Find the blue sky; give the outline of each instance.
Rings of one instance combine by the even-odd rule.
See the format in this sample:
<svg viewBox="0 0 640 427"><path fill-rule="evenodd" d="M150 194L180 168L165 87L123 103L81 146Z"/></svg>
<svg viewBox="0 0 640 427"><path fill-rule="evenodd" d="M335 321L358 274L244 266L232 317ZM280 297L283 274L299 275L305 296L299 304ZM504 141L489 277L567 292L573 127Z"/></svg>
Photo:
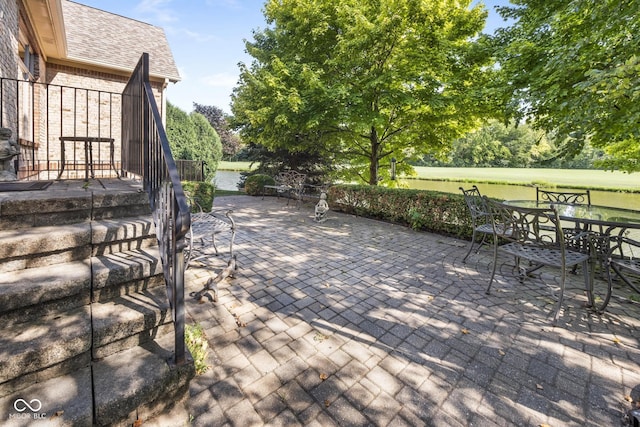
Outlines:
<svg viewBox="0 0 640 427"><path fill-rule="evenodd" d="M194 102L205 105L214 105L230 113L230 95L237 82L239 73L238 63L243 62L249 64L251 59L245 52L244 39L252 40L252 30L266 27L262 9L264 1L260 0L74 0L79 3L162 27L166 34L182 79L177 84L170 84L167 93L169 101L188 112L192 111ZM489 18L486 31L490 32L502 23L502 19L495 13L494 6L508 4L508 0L484 0L483 2L489 11Z"/></svg>

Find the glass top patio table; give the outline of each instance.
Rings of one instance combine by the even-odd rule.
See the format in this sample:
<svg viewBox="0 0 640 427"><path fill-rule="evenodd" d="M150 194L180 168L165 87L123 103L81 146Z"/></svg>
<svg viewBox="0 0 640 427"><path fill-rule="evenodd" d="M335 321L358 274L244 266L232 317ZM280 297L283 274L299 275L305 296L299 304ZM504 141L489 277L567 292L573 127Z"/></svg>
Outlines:
<svg viewBox="0 0 640 427"><path fill-rule="evenodd" d="M542 202L538 202L534 200L510 200L503 203L519 207L542 208L555 207L561 220L572 221L577 223L598 225L604 228L606 234L610 234L612 230L616 228L627 229L631 228L636 229L640 229L640 211L611 207L595 205L582 205Z"/></svg>
<svg viewBox="0 0 640 427"><path fill-rule="evenodd" d="M620 250L626 239L631 238L637 241L640 237L640 211L595 205L579 205L543 202L538 202L534 200L511 200L503 203L526 208L543 208L554 207L558 213L559 218L564 221L573 222L578 227L586 231L594 226L600 229L595 233L596 238L594 242L595 252L592 262L598 260L603 264L611 257L614 250ZM600 297L599 301L603 301L596 310L602 311L606 308L612 293L611 271L607 266L607 287L605 288L591 280L590 291L591 295L590 302L594 304L596 294ZM638 290L621 271L614 268L616 274L620 277L635 290Z"/></svg>

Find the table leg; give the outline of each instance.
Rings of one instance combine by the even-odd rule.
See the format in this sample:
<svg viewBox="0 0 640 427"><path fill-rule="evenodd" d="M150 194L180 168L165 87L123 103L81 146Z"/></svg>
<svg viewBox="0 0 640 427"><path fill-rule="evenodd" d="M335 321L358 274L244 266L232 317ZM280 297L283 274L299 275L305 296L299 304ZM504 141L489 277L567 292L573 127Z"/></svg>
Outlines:
<svg viewBox="0 0 640 427"><path fill-rule="evenodd" d="M66 163L65 154L65 145L64 141L61 141L61 161L60 170L58 175L56 179L59 180L64 171L65 167L65 161Z"/></svg>
<svg viewBox="0 0 640 427"><path fill-rule="evenodd" d="M111 165L116 174L116 175L119 179L120 177L119 173L115 165L114 156L115 147L114 145L114 141L110 141L110 159Z"/></svg>
<svg viewBox="0 0 640 427"><path fill-rule="evenodd" d="M89 172L90 171L91 178L95 180L95 177L93 167L93 157L92 142L90 141L85 141L85 161L87 162L85 166L85 180L88 180Z"/></svg>

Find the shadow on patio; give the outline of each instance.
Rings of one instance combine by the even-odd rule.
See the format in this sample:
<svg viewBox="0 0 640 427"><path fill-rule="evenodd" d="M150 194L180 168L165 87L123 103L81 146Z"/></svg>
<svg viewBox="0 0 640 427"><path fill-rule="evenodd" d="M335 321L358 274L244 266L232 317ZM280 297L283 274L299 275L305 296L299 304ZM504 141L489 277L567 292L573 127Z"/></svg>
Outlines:
<svg viewBox="0 0 640 427"><path fill-rule="evenodd" d="M275 198L239 196L215 199L216 208L233 207L238 226L235 250L240 268L235 279L220 283L220 301L201 304L187 296L188 321L199 322L205 329L210 346L208 372L191 381L191 410L194 425L381 425L582 425L619 425L630 405L628 398L640 384L638 339L640 326L640 305L615 299L601 317L584 308L580 276L571 276L557 328L550 325L555 302L549 288L540 278L531 278L521 285L510 270L512 262L506 258L498 271L492 295L485 295L491 259L488 248L462 262L468 242L377 221L332 212L324 225L313 222L313 204L306 204L299 210ZM187 293L197 291L226 264L224 252L188 269Z"/></svg>

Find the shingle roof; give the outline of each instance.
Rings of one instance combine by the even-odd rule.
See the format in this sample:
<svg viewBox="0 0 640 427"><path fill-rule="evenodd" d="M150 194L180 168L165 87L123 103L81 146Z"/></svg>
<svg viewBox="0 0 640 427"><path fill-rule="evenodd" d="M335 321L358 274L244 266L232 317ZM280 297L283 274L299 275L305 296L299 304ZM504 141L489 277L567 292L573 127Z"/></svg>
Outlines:
<svg viewBox="0 0 640 427"><path fill-rule="evenodd" d="M152 25L67 0L62 0L62 6L67 42L67 58L76 61L133 71L143 52L149 53L150 75L166 78L176 82L181 79L163 29Z"/></svg>

